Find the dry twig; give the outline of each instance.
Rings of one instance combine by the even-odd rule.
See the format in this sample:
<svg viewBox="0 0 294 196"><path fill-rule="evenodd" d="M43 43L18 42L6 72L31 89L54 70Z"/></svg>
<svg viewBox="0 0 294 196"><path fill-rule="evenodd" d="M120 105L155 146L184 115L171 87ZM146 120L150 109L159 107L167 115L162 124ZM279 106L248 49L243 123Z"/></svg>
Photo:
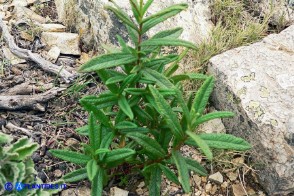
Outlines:
<svg viewBox="0 0 294 196"><path fill-rule="evenodd" d="M66 83L71 83L69 82L73 81L76 76L76 75L69 72L61 67L58 66L46 60L39 55L40 54L33 53L29 50L20 48L15 44L13 36L10 34L6 24L4 22L1 16L0 18L0 27L2 31L3 37L12 53L18 57L22 59L28 60L34 62L45 71L52 73L61 77Z"/></svg>

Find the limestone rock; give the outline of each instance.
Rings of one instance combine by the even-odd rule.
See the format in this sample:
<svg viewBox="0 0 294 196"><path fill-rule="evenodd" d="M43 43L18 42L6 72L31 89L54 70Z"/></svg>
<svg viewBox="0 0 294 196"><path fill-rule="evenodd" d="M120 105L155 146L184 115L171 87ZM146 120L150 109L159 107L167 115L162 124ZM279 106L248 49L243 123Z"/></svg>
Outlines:
<svg viewBox="0 0 294 196"><path fill-rule="evenodd" d="M5 58L9 60L7 61L9 61L11 65L13 65L21 63L25 63L26 61L25 59L21 59L16 56L11 52L9 48L5 47L3 47L2 50Z"/></svg>
<svg viewBox="0 0 294 196"><path fill-rule="evenodd" d="M235 196L243 196L247 195L245 191L244 190L244 189L241 184L234 184L233 186L232 184L233 194Z"/></svg>
<svg viewBox="0 0 294 196"><path fill-rule="evenodd" d="M205 133L226 133L226 128L225 130L224 124L223 124L221 119L215 119L208 121L204 123L199 126L198 130Z"/></svg>
<svg viewBox="0 0 294 196"><path fill-rule="evenodd" d="M223 177L221 173L220 172L216 172L218 173L215 173L211 175L210 175L208 179L214 182L219 184L223 183Z"/></svg>
<svg viewBox="0 0 294 196"><path fill-rule="evenodd" d="M50 32L65 32L66 28L64 25L58 24L41 24L39 25L43 31Z"/></svg>
<svg viewBox="0 0 294 196"><path fill-rule="evenodd" d="M50 61L52 61L54 63L56 62L59 56L61 51L57 46L53 46L48 52L47 54Z"/></svg>
<svg viewBox="0 0 294 196"><path fill-rule="evenodd" d="M125 190L121 189L117 187L112 187L110 190L110 196L128 196L128 194L129 192Z"/></svg>
<svg viewBox="0 0 294 196"><path fill-rule="evenodd" d="M43 17L37 14L31 10L25 7L17 6L14 9L14 13L17 21L26 19L28 20L32 20L40 23L44 23L46 22L46 18Z"/></svg>
<svg viewBox="0 0 294 196"><path fill-rule="evenodd" d="M291 0L259 0L259 1L255 3L255 5L259 10L262 16L266 16L268 14L272 12L271 23L275 25L280 25L282 22L282 25L285 25L294 24L294 4L293 0L291 4Z"/></svg>
<svg viewBox="0 0 294 196"><path fill-rule="evenodd" d="M78 34L71 33L55 32L43 32L41 35L41 39L43 43L50 47L54 46L54 45L58 47L59 48L61 53L63 54L80 55L81 53L79 46L79 38Z"/></svg>
<svg viewBox="0 0 294 196"><path fill-rule="evenodd" d="M116 18L113 14L103 9L103 6L108 5L113 5L107 0L94 1L84 0L78 0L77 2L74 0L55 0L55 2L57 9L59 21L64 23L68 27L72 27L81 33L82 41L88 45L94 44L99 49L101 43L104 43L117 45L116 34L120 34L123 38L129 40L126 36L126 29ZM212 22L210 20L210 16L209 1L193 0L168 0L166 1L154 1L147 14L152 14L170 5L184 2L188 3L189 7L187 10L182 12L178 15L151 29L147 36L151 36L161 30L170 29L179 26L185 28L181 38L187 40L198 43L207 38L213 26ZM129 5L129 1L116 1L117 4L131 16L131 9Z"/></svg>
<svg viewBox="0 0 294 196"><path fill-rule="evenodd" d="M263 163L264 168L259 172L261 182L265 187L270 195L277 194L286 194L294 190L294 108L293 104L294 90L294 24L278 34L273 34L267 37L260 42L247 46L237 48L216 56L211 59L208 68L208 72L216 77L216 82L212 98L213 103L217 110L223 110L232 111L236 114L234 118L226 119L222 119L228 131L244 138L250 142L253 146L252 152L256 162Z"/></svg>
<svg viewBox="0 0 294 196"><path fill-rule="evenodd" d="M70 188L65 190L61 192L61 196L74 196L72 195L77 196L89 196L91 195L91 191L90 188L83 186L84 187Z"/></svg>

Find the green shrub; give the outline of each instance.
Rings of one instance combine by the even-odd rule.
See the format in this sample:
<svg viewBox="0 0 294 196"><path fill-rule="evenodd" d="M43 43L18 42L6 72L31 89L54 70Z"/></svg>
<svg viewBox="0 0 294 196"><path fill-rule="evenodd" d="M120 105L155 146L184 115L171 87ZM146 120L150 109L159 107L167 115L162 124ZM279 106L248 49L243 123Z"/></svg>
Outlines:
<svg viewBox="0 0 294 196"><path fill-rule="evenodd" d="M128 46L120 36L116 36L121 46L120 51L114 50L107 54L93 58L80 68L80 72L96 72L109 90L97 95L83 97L79 102L90 114L88 125L78 129L79 133L89 137L89 144L84 144L83 152L77 152L62 150L51 150L52 155L79 165L83 167L66 175L62 178L67 182L73 182L88 178L92 182L92 196L100 195L109 178L110 170L124 164L128 164L131 172L140 172L149 186L149 195L160 195L160 187L162 174L176 184L180 184L185 192L190 192L189 171L193 171L202 176L208 175L205 168L196 161L190 158L181 156L180 149L184 144L195 146L205 155L208 160L212 160L213 156L210 148L240 150L247 150L251 147L246 141L227 134L199 134L196 129L200 124L215 118L232 117L234 113L228 112L217 112L205 114L204 111L210 95L213 89L214 77L195 73L175 75L179 62L185 55L189 49L196 49L196 46L189 42L178 39L182 32L182 28L176 28L160 32L149 39L143 40L143 36L149 29L188 8L186 4L179 4L168 7L153 15L145 17L145 13L153 1L148 0L144 5L143 1L130 0L135 20L134 23L115 3L113 7L105 7L114 13L126 26L134 47ZM191 95L188 100L183 99L182 80L202 80L203 84L195 95ZM162 46L179 46L187 48L181 55L161 55ZM122 72L115 71L113 67L120 67ZM177 172L171 171L170 166L177 168Z"/></svg>
<svg viewBox="0 0 294 196"><path fill-rule="evenodd" d="M37 173L34 168L34 162L30 157L34 151L36 151L38 147L38 143L34 143L26 137L19 139L16 143L11 144L11 137L5 134L0 133L0 195L4 195L19 196L27 195L48 196L52 194L58 192L58 190L47 191L40 189L28 189L26 188L22 189L18 189L17 183L30 184L34 183L39 184L43 183L40 179L36 177ZM7 183L11 183L12 187L11 191L6 189L5 184Z"/></svg>

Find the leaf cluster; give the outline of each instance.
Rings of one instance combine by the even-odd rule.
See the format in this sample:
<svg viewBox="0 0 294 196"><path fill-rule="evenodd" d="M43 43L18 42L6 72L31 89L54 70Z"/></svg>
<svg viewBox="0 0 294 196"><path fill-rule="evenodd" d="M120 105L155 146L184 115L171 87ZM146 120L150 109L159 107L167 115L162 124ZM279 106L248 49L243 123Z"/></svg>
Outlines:
<svg viewBox="0 0 294 196"><path fill-rule="evenodd" d="M147 10L154 0L147 0L144 4L143 0L130 0L134 20L113 2L114 7L106 6L106 8L117 16L127 28L133 46L129 46L120 36L116 36L121 46L120 50L111 50L106 54L98 56L81 66L80 72L96 72L108 90L98 95L85 96L79 101L85 110L89 112L88 125L78 129L78 133L89 136L89 144L84 144L82 153L63 150L51 150L52 154L58 158L78 164L82 168L65 175L63 179L67 182L79 181L87 178L92 182L92 196L102 195L103 187L109 179L111 169L116 168L123 164L129 164L132 172L141 172L149 186L150 195L160 195L160 186L163 174L173 182L182 186L185 192L190 192L189 172L192 171L203 176L207 175L205 168L195 160L181 155L180 148L186 144L197 147L210 161L214 158L210 148L241 150L248 150L251 146L245 141L228 134L198 134L197 127L202 123L216 118L233 117L233 112L215 112L207 114L204 111L214 85L214 77L196 73L176 74L180 61L186 54L189 49L196 49L195 45L179 38L184 29L176 28L159 32L146 40L141 39L150 29L187 8L187 4L179 4L168 7L152 15L146 16ZM203 84L196 94L191 94L188 100L183 97L182 80L202 80ZM182 47L186 49L179 55L162 55L162 48L167 46ZM121 71L116 71L115 67L120 67Z"/></svg>
<svg viewBox="0 0 294 196"><path fill-rule="evenodd" d="M11 191L5 191L5 183L10 182L14 187L18 183L31 184L33 183L40 184L44 183L40 179L36 177L37 172L35 170L33 161L30 157L38 148L38 144L33 142L29 139L25 137L21 138L17 141L11 144L12 138L6 134L0 133L0 195L17 195L15 196L27 195L48 196L54 193L58 193L58 190L50 190L46 191L41 189L36 189L28 190L30 189L15 190L15 188Z"/></svg>

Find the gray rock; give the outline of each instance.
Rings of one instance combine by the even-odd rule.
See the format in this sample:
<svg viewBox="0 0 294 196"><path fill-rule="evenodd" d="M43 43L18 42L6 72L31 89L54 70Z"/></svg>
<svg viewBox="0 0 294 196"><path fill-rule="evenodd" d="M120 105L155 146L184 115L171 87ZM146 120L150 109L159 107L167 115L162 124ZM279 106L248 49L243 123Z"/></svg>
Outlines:
<svg viewBox="0 0 294 196"><path fill-rule="evenodd" d="M52 24L40 24L39 26L41 27L42 31L51 32L65 32L66 28L64 25L59 24L55 24L51 23Z"/></svg>
<svg viewBox="0 0 294 196"><path fill-rule="evenodd" d="M273 34L267 37L260 42L247 46L237 48L216 56L211 59L208 68L208 72L216 77L216 83L212 98L213 103L217 110L227 110L235 112L235 117L230 119L223 119L227 131L247 139L253 146L252 152L256 162L264 164L259 173L261 182L264 186L270 195L277 194L285 194L294 190L294 131L293 127L294 111L293 101L294 93L294 24L279 34Z"/></svg>
<svg viewBox="0 0 294 196"><path fill-rule="evenodd" d="M74 196L72 195L77 196L89 196L91 195L91 191L90 188L83 186L84 187L70 188L65 190L61 192L61 196Z"/></svg>
<svg viewBox="0 0 294 196"><path fill-rule="evenodd" d="M60 49L60 53L65 54L78 55L82 54L81 53L79 46L79 35L74 33L54 32L43 32L41 35L41 39L43 43L50 47L55 46L56 46Z"/></svg>
<svg viewBox="0 0 294 196"><path fill-rule="evenodd" d="M128 196L128 194L129 192L125 190L121 189L117 187L112 187L110 190L110 196Z"/></svg>
<svg viewBox="0 0 294 196"><path fill-rule="evenodd" d="M100 43L117 45L116 34L119 34L127 40L125 27L118 21L114 15L104 9L103 6L108 5L113 5L107 0L94 1L86 0L77 0L79 1L71 0L66 1L62 0L55 0L56 3L59 21L64 23L68 27L72 28L81 33L82 41L89 46L93 43L95 48L100 49ZM208 38L211 28L214 26L210 20L211 16L209 6L209 1L196 0L198 1L190 0L168 0L166 1L154 1L147 14L152 14L170 5L185 2L189 4L188 10L182 12L178 15L168 20L162 24L152 28L147 36L151 36L161 30L174 28L178 26L185 28L181 39L189 40L197 44L204 39ZM115 1L118 5L130 15L131 15L131 10L129 5L129 1Z"/></svg>
<svg viewBox="0 0 294 196"><path fill-rule="evenodd" d="M223 183L223 177L221 173L220 172L216 172L218 173L215 173L211 175L210 175L208 179L214 182L219 184Z"/></svg>
<svg viewBox="0 0 294 196"><path fill-rule="evenodd" d="M255 5L259 10L262 16L266 16L266 15L271 13L272 15L270 21L272 24L277 25L285 25L294 24L294 3L290 3L294 1L292 0L259 0L258 2L254 1L256 2Z"/></svg>
<svg viewBox="0 0 294 196"><path fill-rule="evenodd" d="M226 133L226 128L225 130L224 124L223 124L221 119L214 119L209 121L208 121L200 125L199 125L198 129L200 132L209 133Z"/></svg>

